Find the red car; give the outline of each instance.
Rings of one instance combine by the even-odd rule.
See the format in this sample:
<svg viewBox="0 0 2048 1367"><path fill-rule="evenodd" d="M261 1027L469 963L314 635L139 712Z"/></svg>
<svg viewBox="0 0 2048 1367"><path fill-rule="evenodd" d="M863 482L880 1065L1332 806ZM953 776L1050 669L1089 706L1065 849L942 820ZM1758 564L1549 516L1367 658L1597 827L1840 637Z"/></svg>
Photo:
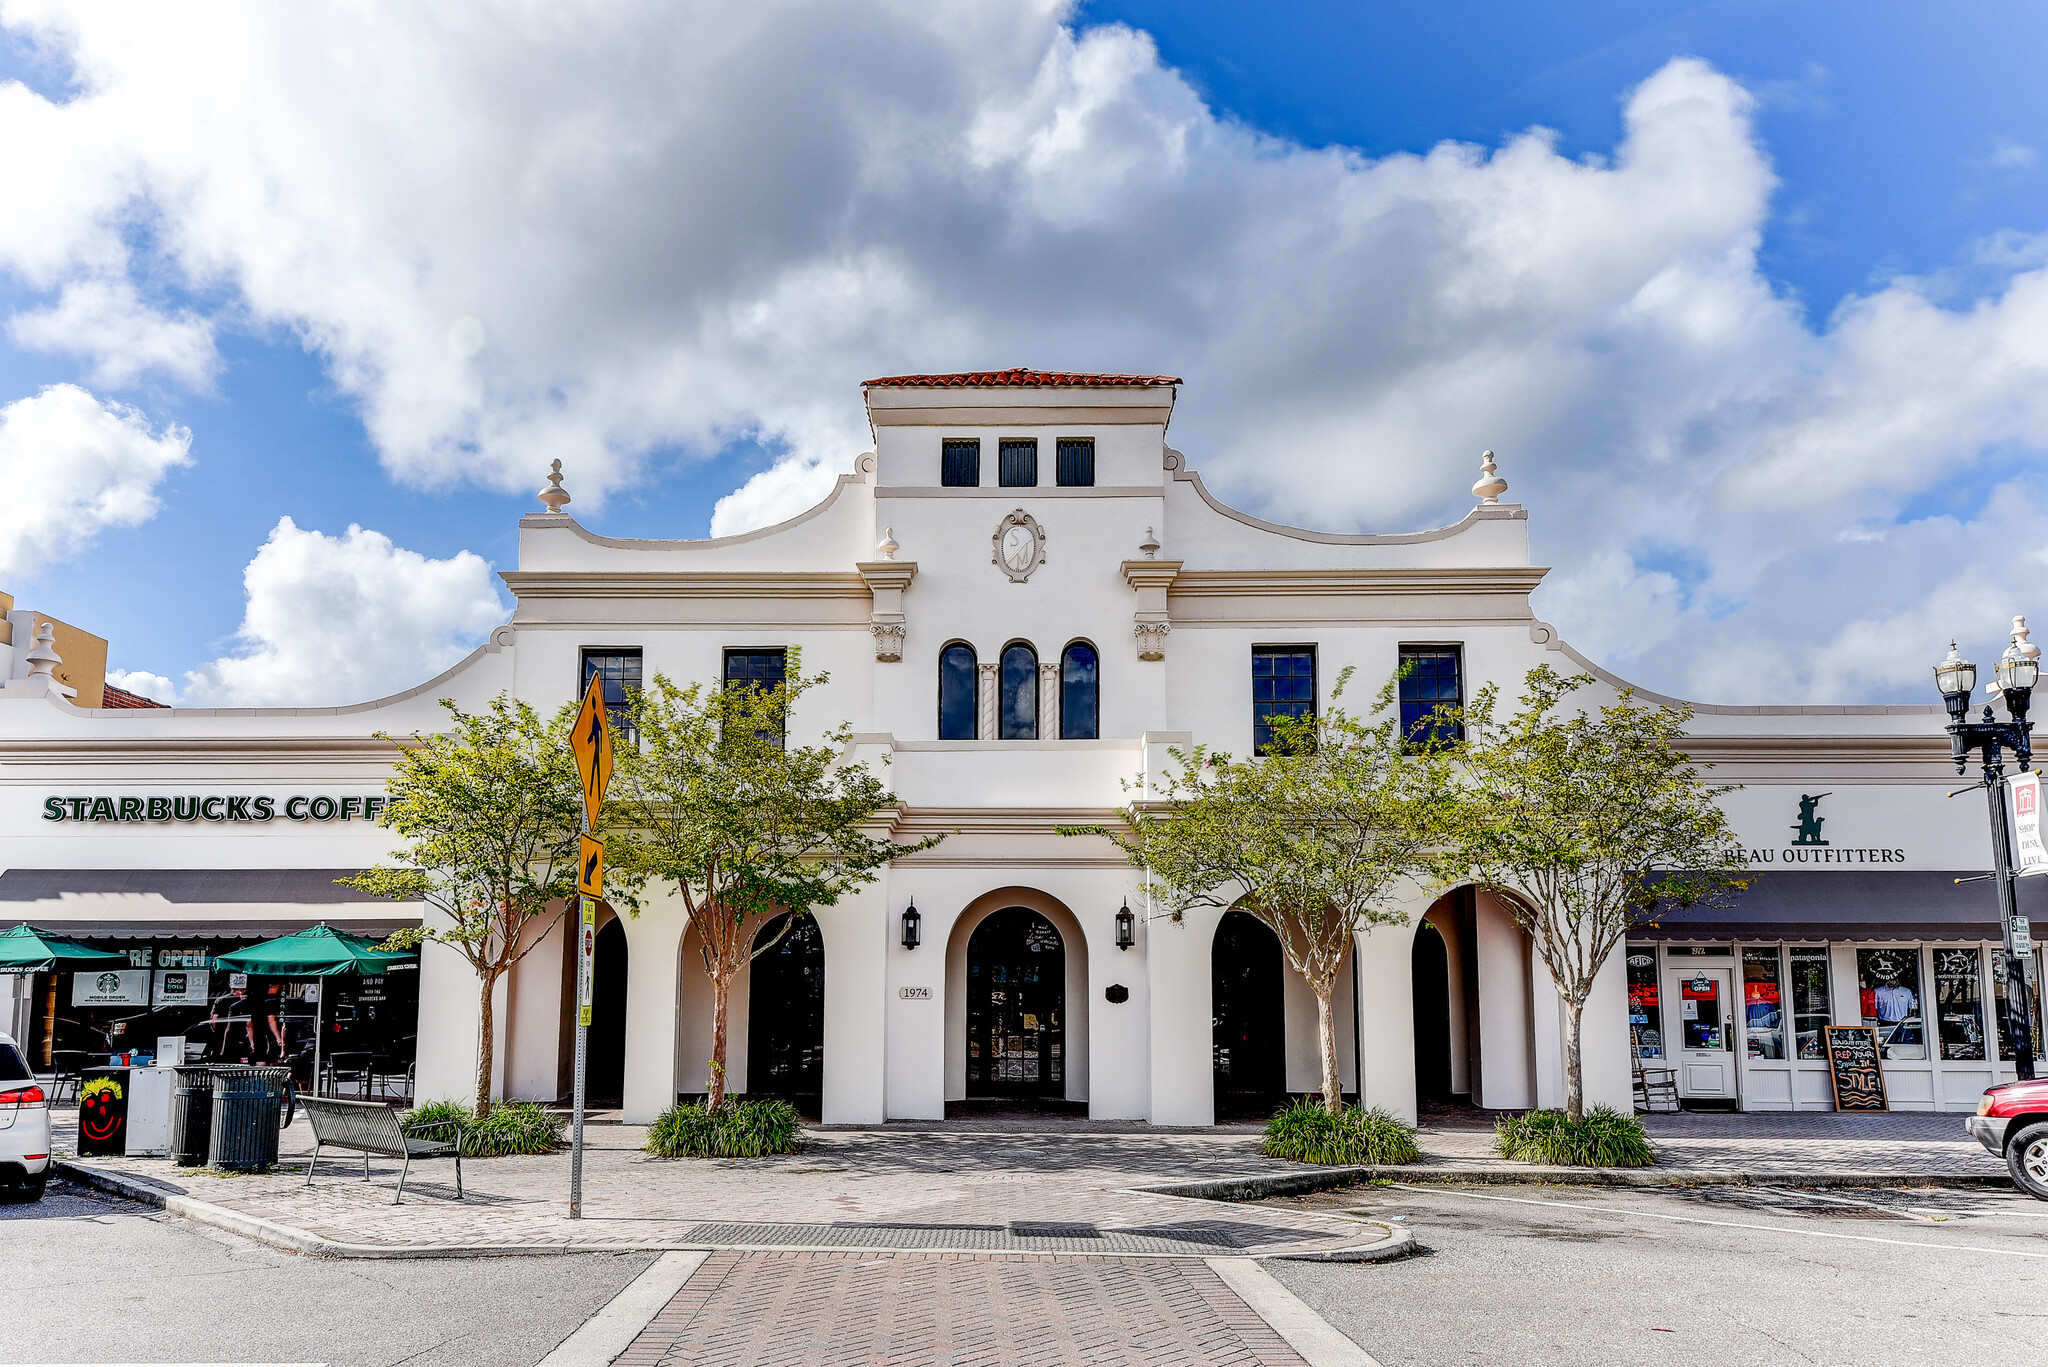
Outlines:
<svg viewBox="0 0 2048 1367"><path fill-rule="evenodd" d="M1965 1121L1968 1132L1993 1153L2005 1157L2016 1186L2038 1199L2048 1200L2048 1078L2002 1084L1984 1091L1976 1115Z"/></svg>

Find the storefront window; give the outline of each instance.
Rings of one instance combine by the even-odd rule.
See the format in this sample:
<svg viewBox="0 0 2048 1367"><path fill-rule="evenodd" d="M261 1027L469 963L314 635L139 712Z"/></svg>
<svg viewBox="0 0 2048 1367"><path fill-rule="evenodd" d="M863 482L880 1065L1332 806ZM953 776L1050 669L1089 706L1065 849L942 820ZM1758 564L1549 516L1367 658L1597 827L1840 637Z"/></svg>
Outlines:
<svg viewBox="0 0 2048 1367"><path fill-rule="evenodd" d="M1746 1053L1749 1059L1781 1060L1785 1057L1779 949L1775 946L1750 946L1743 951Z"/></svg>
<svg viewBox="0 0 2048 1367"><path fill-rule="evenodd" d="M1938 1026L1942 1059L1947 1060L1980 1060L1986 1058L1979 974L1980 956L1976 947L1938 948L1933 950Z"/></svg>
<svg viewBox="0 0 2048 1367"><path fill-rule="evenodd" d="M2007 1062L2013 1059L2008 1022L2008 987L2005 954L2001 948L1992 952L1993 991L1999 1024L1999 1057ZM2040 1005L2039 977L2033 956L2029 955L2023 963L2026 973L2030 1003L2030 1021L2032 1029L2032 1049L2037 1058L2041 1056L2043 1038Z"/></svg>
<svg viewBox="0 0 2048 1367"><path fill-rule="evenodd" d="M1921 1000L1918 950L1913 947L1858 949L1857 953L1861 1012L1864 1023L1876 1027L1882 1058L1901 1061L1924 1060L1927 1056Z"/></svg>
<svg viewBox="0 0 2048 1367"><path fill-rule="evenodd" d="M1642 1059L1661 1059L1665 1057L1662 1039L1656 952L1650 947L1631 947L1626 955L1630 1026Z"/></svg>
<svg viewBox="0 0 2048 1367"><path fill-rule="evenodd" d="M1829 984L1828 950L1824 947L1792 947L1790 951L1790 979L1798 1059L1819 1060L1825 1058L1825 1027L1831 1023Z"/></svg>

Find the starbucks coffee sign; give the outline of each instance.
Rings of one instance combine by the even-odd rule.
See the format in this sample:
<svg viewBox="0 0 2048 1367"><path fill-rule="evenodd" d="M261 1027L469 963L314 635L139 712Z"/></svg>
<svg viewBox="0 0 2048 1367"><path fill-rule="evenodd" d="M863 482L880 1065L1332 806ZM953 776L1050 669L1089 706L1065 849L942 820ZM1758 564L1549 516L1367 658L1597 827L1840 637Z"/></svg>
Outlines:
<svg viewBox="0 0 2048 1367"><path fill-rule="evenodd" d="M323 795L292 795L281 800L267 795L47 797L43 805L43 820L55 822L171 823L202 822L266 823L280 818L295 822L374 821L389 804L386 796Z"/></svg>

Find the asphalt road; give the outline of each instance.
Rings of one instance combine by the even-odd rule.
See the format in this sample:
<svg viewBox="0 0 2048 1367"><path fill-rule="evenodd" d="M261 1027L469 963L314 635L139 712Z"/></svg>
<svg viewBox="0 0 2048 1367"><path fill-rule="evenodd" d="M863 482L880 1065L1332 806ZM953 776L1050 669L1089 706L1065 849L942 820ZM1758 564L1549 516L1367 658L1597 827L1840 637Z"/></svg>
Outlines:
<svg viewBox="0 0 2048 1367"><path fill-rule="evenodd" d="M530 1367L651 1263L657 1254L601 1254L422 1261L336 1261L303 1257L61 1183L53 1183L42 1203L0 1205L0 1299L6 1326L0 1333L0 1364L143 1363L316 1363L335 1367Z"/></svg>
<svg viewBox="0 0 2048 1367"><path fill-rule="evenodd" d="M1531 1186L1468 1186L1435 1188L1358 1188L1287 1203L1356 1210L1410 1227L1425 1254L1365 1268L1269 1261L1269 1271L1386 1366L1513 1363L1517 1367L1628 1365L1854 1364L1859 1367L1974 1361L2048 1361L2048 1204L1998 1190L1890 1189L1816 1192L1726 1187L1632 1190Z"/></svg>

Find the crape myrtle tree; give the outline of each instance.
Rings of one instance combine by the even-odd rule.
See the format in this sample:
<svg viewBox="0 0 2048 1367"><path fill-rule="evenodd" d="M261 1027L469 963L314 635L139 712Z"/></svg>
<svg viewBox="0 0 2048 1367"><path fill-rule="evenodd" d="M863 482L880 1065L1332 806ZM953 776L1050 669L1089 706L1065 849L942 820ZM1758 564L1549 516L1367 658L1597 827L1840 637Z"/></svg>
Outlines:
<svg viewBox="0 0 2048 1367"><path fill-rule="evenodd" d="M500 979L543 939L575 893L581 801L578 774L566 740L577 709L570 705L546 721L528 704L500 694L480 713L465 713L452 700L441 700L453 723L447 732L405 740L388 791L391 799L378 820L404 841L391 862L337 881L377 896L424 901L440 915L389 937L386 948L413 948L430 939L462 952L480 980L480 1013L474 1106L479 1119L489 1112L494 1050L494 989Z"/></svg>
<svg viewBox="0 0 2048 1367"><path fill-rule="evenodd" d="M1434 887L1455 791L1448 747L1403 736L1393 681L1381 689L1369 713L1360 717L1336 705L1353 671L1339 674L1330 707L1315 717L1274 717L1269 752L1242 759L1203 747L1173 750L1158 792L1125 805L1122 830L1098 826L1061 828L1062 835L1093 835L1112 840L1142 872L1150 893L1176 923L1194 906L1248 911L1277 935L1289 963L1316 995L1324 1106L1335 1115L1342 1107L1333 995L1339 971L1358 931L1407 921L1396 899L1411 885Z"/></svg>
<svg viewBox="0 0 2048 1367"><path fill-rule="evenodd" d="M1498 694L1492 684L1481 690L1462 716L1467 738L1455 860L1475 883L1495 891L1529 935L1560 994L1565 1020L1566 1109L1574 1122L1585 1117L1581 1022L1586 1001L1603 966L1631 929L1667 911L1721 900L1743 886L1744 854L1717 800L1735 788L1711 785L1680 746L1693 713L1690 705L1641 706L1627 689L1597 711L1569 705L1572 695L1596 682L1588 675L1563 676L1545 664L1528 673L1515 715L1497 723Z"/></svg>
<svg viewBox="0 0 2048 1367"><path fill-rule="evenodd" d="M628 696L627 711L639 744L621 747L608 797L608 880L619 899L634 905L648 883L674 886L700 936L701 962L713 988L712 1057L708 1062L707 1109L717 1110L726 1096L729 1000L733 980L752 960L774 948L804 916L877 877L874 871L896 857L928 848L941 837L903 845L868 830L895 801L874 771L844 760L853 734L845 722L810 745L787 744L789 712L800 696L828 681L829 675L802 676L799 652L791 649L783 682L679 686L657 673L647 688ZM779 933L757 946L755 939L768 919L788 913Z"/></svg>

